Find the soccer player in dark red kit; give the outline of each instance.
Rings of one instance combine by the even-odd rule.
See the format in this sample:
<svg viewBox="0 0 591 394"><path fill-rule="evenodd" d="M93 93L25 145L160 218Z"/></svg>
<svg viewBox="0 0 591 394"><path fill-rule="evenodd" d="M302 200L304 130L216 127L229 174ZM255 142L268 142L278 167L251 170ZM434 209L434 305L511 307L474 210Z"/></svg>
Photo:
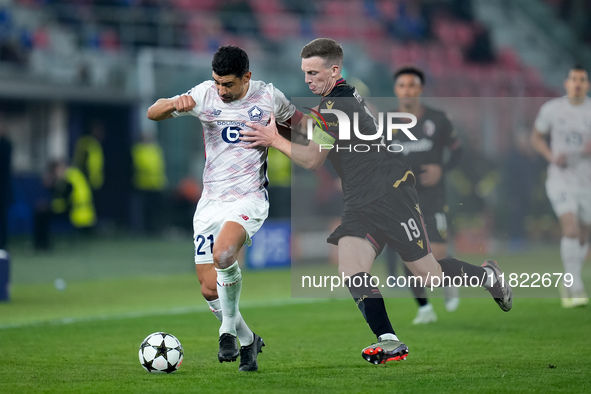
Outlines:
<svg viewBox="0 0 591 394"><path fill-rule="evenodd" d="M358 92L342 78L343 52L340 44L329 38L318 38L305 45L301 51L302 65L306 83L314 94L322 96L317 112L332 110L323 114L328 130L315 126L312 140L306 145L294 144L279 135L273 117L268 125L252 125L253 130L245 130L241 139L252 143L248 147L272 146L291 158L296 164L311 170L319 169L328 157L341 179L345 206L340 226L329 236L328 242L338 246L338 273L352 278L348 282L350 292L368 325L377 338L377 342L362 349L362 357L370 363L378 364L406 359L409 349L397 336L389 319L381 292L367 279L375 259L387 244L396 250L414 275L421 278L425 286L438 285L443 277L473 279L488 290L502 310L509 311L512 306L512 289L498 278L501 273L496 262L488 260L480 267L451 258L436 260L431 252L414 186L415 176L408 165L396 159L386 148L377 130L376 122ZM340 135L338 114L334 110L347 114L351 120L356 112L358 130L349 130L349 140ZM363 144L371 148L360 153L348 148L356 144ZM364 278L360 282L356 277ZM371 136L376 136L373 142Z"/></svg>

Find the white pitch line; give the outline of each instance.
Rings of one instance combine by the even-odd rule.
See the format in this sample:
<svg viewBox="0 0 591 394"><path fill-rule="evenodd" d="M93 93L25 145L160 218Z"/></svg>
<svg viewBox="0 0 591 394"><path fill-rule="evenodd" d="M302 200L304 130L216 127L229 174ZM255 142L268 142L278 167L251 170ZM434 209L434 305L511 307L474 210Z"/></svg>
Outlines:
<svg viewBox="0 0 591 394"><path fill-rule="evenodd" d="M24 328L45 325L56 326L87 322L117 320L156 316L177 315L182 314L208 312L209 308L205 305L194 305L196 306L179 307L163 310L130 312L115 314L100 315L81 317L68 317L31 322L17 323L0 324L0 330L18 328ZM249 301L241 302L240 308L243 309L291 305L298 305L328 302L339 298L316 298L312 299L304 298L281 298L268 301Z"/></svg>

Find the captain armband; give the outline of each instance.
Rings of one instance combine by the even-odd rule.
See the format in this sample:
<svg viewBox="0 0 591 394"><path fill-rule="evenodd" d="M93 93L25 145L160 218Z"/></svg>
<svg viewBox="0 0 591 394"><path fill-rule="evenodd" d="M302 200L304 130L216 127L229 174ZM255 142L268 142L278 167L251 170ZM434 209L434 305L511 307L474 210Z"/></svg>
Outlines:
<svg viewBox="0 0 591 394"><path fill-rule="evenodd" d="M335 138L333 137L327 132L323 130L318 126L315 126L313 130L313 136L312 141L313 141L319 145L331 145L335 142Z"/></svg>

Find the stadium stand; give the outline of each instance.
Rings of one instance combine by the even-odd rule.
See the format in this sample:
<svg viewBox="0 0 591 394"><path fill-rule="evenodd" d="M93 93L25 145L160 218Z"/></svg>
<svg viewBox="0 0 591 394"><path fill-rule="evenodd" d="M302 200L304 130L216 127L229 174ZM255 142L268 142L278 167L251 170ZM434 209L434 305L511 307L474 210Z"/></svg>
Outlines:
<svg viewBox="0 0 591 394"><path fill-rule="evenodd" d="M365 0L303 2L298 9L292 1L268 0L233 1L229 2L176 0L172 1L89 1L72 4L64 1L19 0L8 2L0 11L0 29L3 38L0 54L3 63L27 64L31 72L61 83L85 83L97 86L117 86L121 79L113 69L124 68L121 58L122 52L133 53L143 47L161 47L185 49L197 52L212 52L222 43L231 42L261 49L264 54L269 43L319 36L329 36L341 41L361 44L371 58L392 69L406 63L418 64L434 77L430 94L452 96L547 96L556 93L544 85L534 68L524 65L516 52L509 47L493 49L486 27L474 19L469 8L457 1L432 1L412 2L400 0Z"/></svg>

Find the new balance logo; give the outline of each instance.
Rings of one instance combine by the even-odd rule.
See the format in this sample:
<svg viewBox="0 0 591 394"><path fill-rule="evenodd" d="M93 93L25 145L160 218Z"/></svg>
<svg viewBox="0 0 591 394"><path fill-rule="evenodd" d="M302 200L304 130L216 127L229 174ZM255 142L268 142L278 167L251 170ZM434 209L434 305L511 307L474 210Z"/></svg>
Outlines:
<svg viewBox="0 0 591 394"><path fill-rule="evenodd" d="M222 111L220 110L213 110L212 112L213 116L218 116L220 115Z"/></svg>

